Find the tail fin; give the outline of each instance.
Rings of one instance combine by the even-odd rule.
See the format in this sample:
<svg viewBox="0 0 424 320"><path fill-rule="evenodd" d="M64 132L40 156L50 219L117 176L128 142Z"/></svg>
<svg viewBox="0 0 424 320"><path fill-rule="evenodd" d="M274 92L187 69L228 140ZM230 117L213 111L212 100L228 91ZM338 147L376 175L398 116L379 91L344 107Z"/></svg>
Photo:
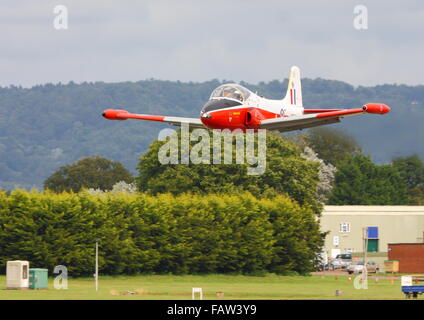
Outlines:
<svg viewBox="0 0 424 320"><path fill-rule="evenodd" d="M285 99L287 104L298 107L303 107L302 99L301 82L300 74L300 70L297 66L292 66L288 83L288 87L286 95L284 99L284 101Z"/></svg>

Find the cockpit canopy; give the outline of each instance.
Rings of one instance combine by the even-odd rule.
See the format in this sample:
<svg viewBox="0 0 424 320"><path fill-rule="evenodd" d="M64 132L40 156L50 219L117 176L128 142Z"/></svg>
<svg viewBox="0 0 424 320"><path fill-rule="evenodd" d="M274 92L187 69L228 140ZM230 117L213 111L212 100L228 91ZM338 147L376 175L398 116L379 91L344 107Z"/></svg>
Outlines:
<svg viewBox="0 0 424 320"><path fill-rule="evenodd" d="M240 85L236 84L225 84L216 88L212 93L210 97L210 99L219 99L223 98L228 99L233 99L242 103L247 100L251 93L249 90Z"/></svg>

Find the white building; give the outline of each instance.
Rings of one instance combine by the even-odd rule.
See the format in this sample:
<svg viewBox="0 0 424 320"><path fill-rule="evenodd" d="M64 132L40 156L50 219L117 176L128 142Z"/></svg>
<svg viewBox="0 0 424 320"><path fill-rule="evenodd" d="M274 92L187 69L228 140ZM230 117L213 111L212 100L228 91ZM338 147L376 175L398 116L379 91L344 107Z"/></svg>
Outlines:
<svg viewBox="0 0 424 320"><path fill-rule="evenodd" d="M325 240L325 251L329 257L334 257L338 254L343 253L359 253L364 251L364 228L369 228L370 232L367 242L367 252L374 253L374 256L379 256L383 259L387 257L388 243L412 243L423 242L424 230L424 206L325 206L320 220L321 230L324 232L329 232Z"/></svg>

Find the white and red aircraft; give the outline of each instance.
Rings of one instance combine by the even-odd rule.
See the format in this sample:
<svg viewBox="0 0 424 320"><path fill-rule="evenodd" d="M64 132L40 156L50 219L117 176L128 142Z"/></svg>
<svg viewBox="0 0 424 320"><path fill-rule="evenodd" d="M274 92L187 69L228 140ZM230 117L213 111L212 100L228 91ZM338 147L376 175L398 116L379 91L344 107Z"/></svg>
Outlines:
<svg viewBox="0 0 424 320"><path fill-rule="evenodd" d="M178 126L186 123L191 127L214 129L243 129L241 130L252 129L256 130L261 129L276 130L282 132L307 128L339 122L341 118L365 113L384 114L390 112L390 107L381 103L368 103L360 108L348 109L303 109L300 73L299 67L293 66L291 69L286 96L281 100L272 100L261 97L242 86L237 84L225 84L218 87L213 91L208 102L204 106L200 114L200 118L191 118L128 113L128 111L108 109L103 112L104 117L111 120L117 120L136 119L163 122Z"/></svg>

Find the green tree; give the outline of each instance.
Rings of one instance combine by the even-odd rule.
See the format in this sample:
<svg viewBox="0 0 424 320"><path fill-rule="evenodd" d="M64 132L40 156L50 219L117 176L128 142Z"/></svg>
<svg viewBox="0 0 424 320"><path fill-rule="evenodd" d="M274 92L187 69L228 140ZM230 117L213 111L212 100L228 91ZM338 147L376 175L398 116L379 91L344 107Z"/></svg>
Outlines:
<svg viewBox="0 0 424 320"><path fill-rule="evenodd" d="M285 194L296 201L302 206L306 205L311 206L318 214L322 207L316 195L319 178L318 171L319 163L309 161L302 157L300 149L293 143L279 135L268 133L266 140L266 169L263 174L255 175L247 175L248 164L235 164L235 152L233 148L233 164L227 164L180 164L172 164L162 165L158 159L159 148L164 145L165 141L156 140L150 146L146 154L141 157L137 168L140 174L136 179L139 190L151 194L165 193L180 194L188 192L197 194L218 193L237 193L243 191L248 191L257 196L272 196L278 194ZM191 143L191 149L195 143ZM177 136L180 138L180 131Z"/></svg>
<svg viewBox="0 0 424 320"><path fill-rule="evenodd" d="M405 183L407 187L410 200L410 204L420 204L424 203L424 163L418 155L410 155L412 156L394 158L393 162L393 166L397 169Z"/></svg>
<svg viewBox="0 0 424 320"><path fill-rule="evenodd" d="M408 198L406 185L395 167L390 164L386 165L377 165L372 162L369 156L361 154L357 154L348 156L339 163L335 177L335 185L329 199L328 203L334 205L402 205L408 203Z"/></svg>
<svg viewBox="0 0 424 320"><path fill-rule="evenodd" d="M424 205L424 184L422 184L410 190L409 191L410 200L410 204L415 205Z"/></svg>
<svg viewBox="0 0 424 320"><path fill-rule="evenodd" d="M235 273L258 274L265 272L287 273L294 272L304 274L314 270L316 257L323 245L324 234L320 232L319 221L311 209L299 206L297 202L281 195L271 198L259 199L248 192L234 194L180 195L162 194L155 196L140 193L136 194L121 193L91 194L84 192L77 193L29 192L22 190L15 190L9 194L0 191L0 272L5 272L6 262L10 260L30 260L33 267L43 267L51 270L57 265L66 265L71 276L92 275L96 240L100 245L99 266L102 274L167 273Z"/></svg>
<svg viewBox="0 0 424 320"><path fill-rule="evenodd" d="M322 128L312 128L304 137L306 144L310 146L318 155L318 157L328 163L330 163L335 166L343 159L347 156L361 152L361 148L354 138L340 129L337 129L321 127Z"/></svg>
<svg viewBox="0 0 424 320"><path fill-rule="evenodd" d="M84 188L91 188L104 190L111 190L116 182L124 181L129 183L133 181L133 178L131 174L121 163L112 161L102 157L94 156L82 159L72 164L64 166L50 176L44 183L44 188L57 192L68 191L72 191L77 192Z"/></svg>

